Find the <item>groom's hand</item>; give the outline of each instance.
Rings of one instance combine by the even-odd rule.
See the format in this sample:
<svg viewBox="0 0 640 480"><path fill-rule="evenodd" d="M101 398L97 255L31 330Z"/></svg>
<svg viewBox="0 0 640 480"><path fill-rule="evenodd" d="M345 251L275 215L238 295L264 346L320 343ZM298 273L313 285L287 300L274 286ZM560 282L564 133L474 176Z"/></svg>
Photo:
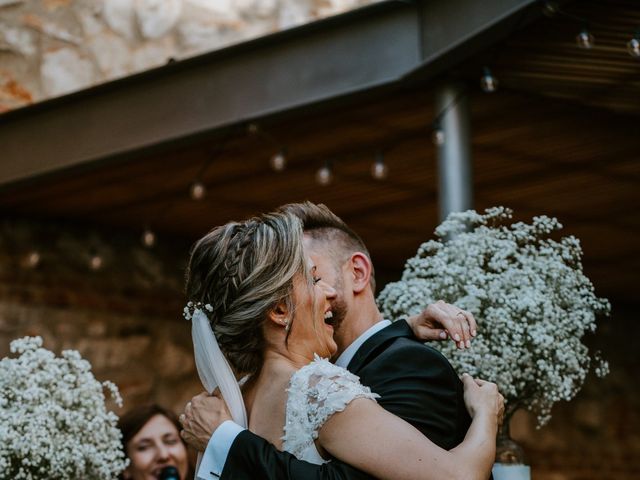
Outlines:
<svg viewBox="0 0 640 480"><path fill-rule="evenodd" d="M406 319L417 338L424 340L443 340L450 338L455 342L457 347L461 349L470 348L472 338L476 336L477 325L474 317L471 313L440 300L433 304L431 304L419 314Z"/></svg>
<svg viewBox="0 0 640 480"><path fill-rule="evenodd" d="M225 403L217 391L212 395L205 391L194 397L187 404L183 413L179 419L183 429L181 433L182 438L190 445L198 451L204 452L211 437L217 428L227 420L231 420L231 416Z"/></svg>

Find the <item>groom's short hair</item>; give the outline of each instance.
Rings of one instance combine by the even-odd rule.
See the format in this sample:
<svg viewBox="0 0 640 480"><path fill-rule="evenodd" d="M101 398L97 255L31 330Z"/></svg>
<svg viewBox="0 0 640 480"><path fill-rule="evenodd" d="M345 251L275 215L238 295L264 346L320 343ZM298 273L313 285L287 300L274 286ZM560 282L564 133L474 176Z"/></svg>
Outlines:
<svg viewBox="0 0 640 480"><path fill-rule="evenodd" d="M292 203L281 206L277 210L293 214L301 220L304 232L314 241L323 242L331 251L331 255L339 261L344 262L352 254L356 252L363 252L371 261L371 256L361 237L353 230L339 217L335 214L324 204L315 204L309 201L298 203ZM375 291L375 282L373 266L372 262L371 286Z"/></svg>

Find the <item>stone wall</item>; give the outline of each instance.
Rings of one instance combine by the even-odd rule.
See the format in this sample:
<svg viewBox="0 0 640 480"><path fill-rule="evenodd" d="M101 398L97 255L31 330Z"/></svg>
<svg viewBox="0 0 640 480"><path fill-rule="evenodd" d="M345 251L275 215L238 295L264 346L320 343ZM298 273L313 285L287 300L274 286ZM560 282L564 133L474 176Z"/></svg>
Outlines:
<svg viewBox="0 0 640 480"><path fill-rule="evenodd" d="M189 243L161 238L153 249L144 248L135 233L86 229L71 225L35 224L6 220L0 227L0 357L7 355L10 340L26 335L40 335L44 338L45 347L58 353L63 349L76 349L92 363L94 373L99 380L112 380L118 385L125 400L125 408L153 400L180 411L185 402L201 390L195 370L190 337L190 325L182 318L184 269ZM100 255L102 266L96 270L91 268L91 257ZM39 258L37 263L32 256L37 250Z"/></svg>
<svg viewBox="0 0 640 480"><path fill-rule="evenodd" d="M342 12L377 0L0 0L0 112L61 95L188 57Z"/></svg>
<svg viewBox="0 0 640 480"><path fill-rule="evenodd" d="M152 250L142 247L137 233L107 231L72 225L6 221L0 224L0 357L6 356L10 339L26 335L42 335L48 348L57 352L65 348L77 349L92 363L97 379L115 381L123 393L126 409L143 402L156 401L180 412L188 399L200 390L192 355L189 324L181 318L183 273L190 242L160 237ZM589 340L610 362L611 374L603 380L591 376L576 399L555 406L551 423L537 431L533 419L524 412L517 414L512 424L512 436L523 445L533 468L533 480L628 480L640 478L640 356L635 339L640 337L634 305L618 305L613 298L613 319L600 325L598 336ZM99 253L104 262L98 271L89 267L91 255ZM36 249L39 253L36 267L30 267L29 254Z"/></svg>

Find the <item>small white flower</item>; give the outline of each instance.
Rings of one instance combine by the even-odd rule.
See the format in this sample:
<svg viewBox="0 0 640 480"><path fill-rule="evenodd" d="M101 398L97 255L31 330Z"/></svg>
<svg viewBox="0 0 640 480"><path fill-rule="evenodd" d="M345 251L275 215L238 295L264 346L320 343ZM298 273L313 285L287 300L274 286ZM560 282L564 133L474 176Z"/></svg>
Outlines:
<svg viewBox="0 0 640 480"><path fill-rule="evenodd" d="M399 318L419 313L429 304L441 299L473 313L479 325L479 331L470 350L457 350L452 342L432 344L443 352L459 372L466 372L497 383L507 402L513 407L525 407L537 413L539 427L549 420L551 407L557 400L571 400L580 389L592 362L587 347L582 344L584 333L596 331L596 317L608 315L610 308L608 301L595 297L593 285L582 272L580 243L575 237L566 237L557 242L548 236L563 227L556 219L543 216L535 217L530 225L522 222L505 225L512 217L512 210L495 206L481 214L471 210L452 214L435 230L438 240L430 240L419 247L417 255L407 261L401 280L387 285L376 300L386 318ZM603 377L608 371L608 365L596 353L594 357L596 374Z"/></svg>
<svg viewBox="0 0 640 480"><path fill-rule="evenodd" d="M26 337L11 342L10 351L19 354L16 358L3 358L0 362L0 470L5 478L24 480L55 478L65 480L89 478L99 480L116 478L128 464L121 446L121 434L117 426L117 415L106 411L103 389L108 389L118 405L122 402L116 386L111 382L100 383L92 376L90 363L82 359L78 351L66 350L60 358L42 347L41 337Z"/></svg>

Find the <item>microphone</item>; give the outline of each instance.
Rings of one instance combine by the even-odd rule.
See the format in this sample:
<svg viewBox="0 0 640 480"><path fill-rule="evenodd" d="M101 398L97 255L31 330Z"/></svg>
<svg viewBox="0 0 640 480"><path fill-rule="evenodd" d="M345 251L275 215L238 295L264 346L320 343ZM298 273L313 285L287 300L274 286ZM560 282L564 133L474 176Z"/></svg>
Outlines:
<svg viewBox="0 0 640 480"><path fill-rule="evenodd" d="M180 480L179 472L178 471L175 467L171 466L166 466L168 467L163 468L160 473L159 480Z"/></svg>

